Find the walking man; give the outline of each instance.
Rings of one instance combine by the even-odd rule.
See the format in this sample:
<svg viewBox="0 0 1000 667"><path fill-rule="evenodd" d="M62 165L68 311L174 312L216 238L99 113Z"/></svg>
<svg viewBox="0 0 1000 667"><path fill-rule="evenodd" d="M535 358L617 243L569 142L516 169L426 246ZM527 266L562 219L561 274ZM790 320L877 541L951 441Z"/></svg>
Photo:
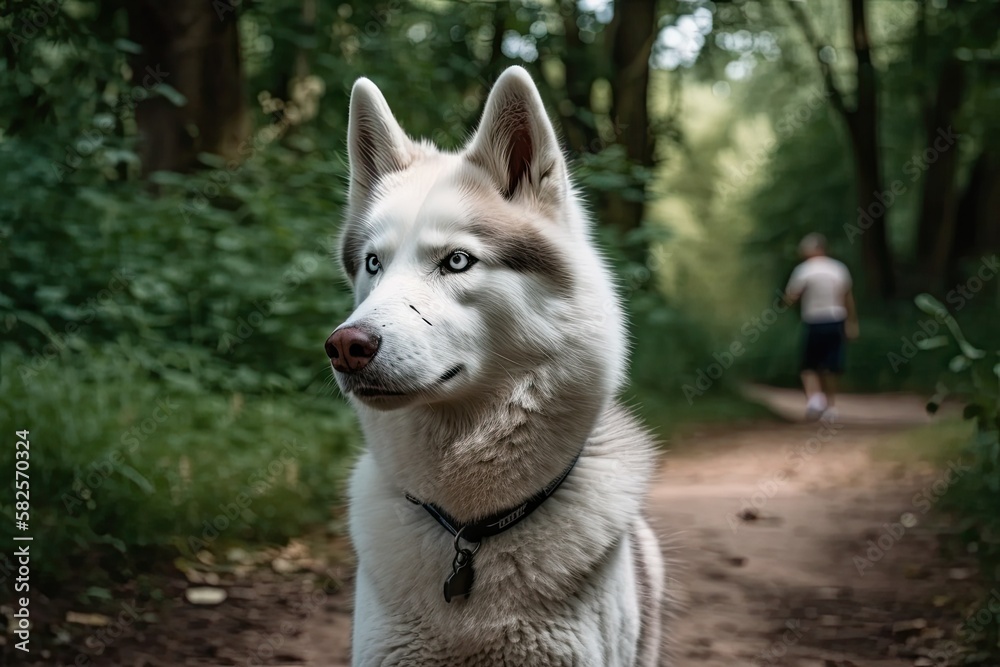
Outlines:
<svg viewBox="0 0 1000 667"><path fill-rule="evenodd" d="M827 418L836 418L834 407L836 388L836 376L843 372L846 341L857 338L859 330L850 274L845 264L826 256L826 239L822 234L810 233L799 243L799 254L805 260L793 270L786 289L786 298L790 304L801 300L801 316L805 331L801 372L801 376L807 399L806 417L814 421L825 414Z"/></svg>

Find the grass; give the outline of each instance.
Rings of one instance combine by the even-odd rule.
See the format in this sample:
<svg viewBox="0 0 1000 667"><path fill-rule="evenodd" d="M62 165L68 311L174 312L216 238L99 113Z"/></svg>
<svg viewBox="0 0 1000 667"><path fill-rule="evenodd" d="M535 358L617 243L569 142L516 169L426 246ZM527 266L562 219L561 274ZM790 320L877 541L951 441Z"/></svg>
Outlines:
<svg viewBox="0 0 1000 667"><path fill-rule="evenodd" d="M154 549L186 554L236 541L280 542L331 520L331 507L340 501L346 471L358 438L353 416L338 398L315 395L250 396L197 392L151 376L123 359L94 353L83 366L67 356L54 359L36 376L25 382L19 375L17 352L7 352L0 387L0 427L11 439L18 430L30 430L30 535L36 537L35 571L41 578L67 576L66 561L96 552L107 553L118 563L128 563L132 555ZM5 532L13 529L13 490L0 497ZM3 470L14 469L14 447L6 447L0 455Z"/></svg>
<svg viewBox="0 0 1000 667"><path fill-rule="evenodd" d="M957 418L948 418L938 421L909 429L887 436L873 452L875 456L884 460L891 460L903 462L924 462L939 466L943 466L961 457L975 431L974 425L970 422Z"/></svg>
<svg viewBox="0 0 1000 667"><path fill-rule="evenodd" d="M640 389L634 391L627 397L626 404L631 406L649 427L662 439L669 438L689 428L706 424L726 424L736 422L774 420L774 415L767 408L744 398L736 393L721 390L709 393L697 398L691 402L665 397L661 394L644 392Z"/></svg>

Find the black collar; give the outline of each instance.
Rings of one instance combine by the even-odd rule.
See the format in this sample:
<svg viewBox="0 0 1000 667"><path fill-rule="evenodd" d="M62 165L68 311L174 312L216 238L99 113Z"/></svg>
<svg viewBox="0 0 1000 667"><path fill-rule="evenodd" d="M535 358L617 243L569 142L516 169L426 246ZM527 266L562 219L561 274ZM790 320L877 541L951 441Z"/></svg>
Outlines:
<svg viewBox="0 0 1000 667"><path fill-rule="evenodd" d="M424 503L407 493L404 497L412 503L421 505L434 519L452 535L471 543L477 543L488 537L497 535L509 529L524 519L542 505L544 501L554 493L574 468L581 454L577 454L573 461L564 469L560 475L517 507L506 509L482 519L465 524L459 523L442 509L431 503Z"/></svg>
<svg viewBox="0 0 1000 667"><path fill-rule="evenodd" d="M449 604L453 598L467 598L471 593L475 578L473 559L484 538L497 535L509 529L527 517L552 495L570 473L578 461L579 452L568 467L555 479L520 505L512 509L507 509L471 523L461 524L440 508L430 503L424 503L408 494L404 494L409 501L420 505L443 527L455 537L454 542L455 555L452 565L452 574L447 577L444 583L444 599ZM471 549L462 547L461 540L476 545Z"/></svg>

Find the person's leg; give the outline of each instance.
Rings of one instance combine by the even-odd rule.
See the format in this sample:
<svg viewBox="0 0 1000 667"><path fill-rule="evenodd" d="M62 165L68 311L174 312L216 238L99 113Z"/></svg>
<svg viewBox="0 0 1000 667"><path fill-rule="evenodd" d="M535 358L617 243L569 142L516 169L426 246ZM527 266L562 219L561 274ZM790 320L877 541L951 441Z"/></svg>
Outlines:
<svg viewBox="0 0 1000 667"><path fill-rule="evenodd" d="M822 389L821 377L817 371L804 371L802 374L803 383L807 395L806 416L807 420L814 420L819 419L828 407L827 399L825 394Z"/></svg>
<svg viewBox="0 0 1000 667"><path fill-rule="evenodd" d="M807 398L806 413L806 419L818 419L827 407L826 398L823 392L818 372L823 363L824 348L821 327L806 323L805 328L805 335L801 375L804 390Z"/></svg>
<svg viewBox="0 0 1000 667"><path fill-rule="evenodd" d="M820 375L814 370L809 369L801 371L801 378L805 394L807 399L823 391Z"/></svg>
<svg viewBox="0 0 1000 667"><path fill-rule="evenodd" d="M803 323L802 351L800 375L807 400L821 391L819 379L817 373L817 344L815 327L807 323Z"/></svg>
<svg viewBox="0 0 1000 667"><path fill-rule="evenodd" d="M837 388L837 374L833 372L823 372L819 379L822 390L826 395L828 406L832 407L835 403L835 399Z"/></svg>
<svg viewBox="0 0 1000 667"><path fill-rule="evenodd" d="M838 376L843 372L846 347L846 338L844 326L844 322L832 323L829 333L830 338L828 342L827 359L824 365L824 371L821 376L821 384L826 395L828 409L824 410L824 417L835 420L839 416L835 407L836 395L838 386Z"/></svg>

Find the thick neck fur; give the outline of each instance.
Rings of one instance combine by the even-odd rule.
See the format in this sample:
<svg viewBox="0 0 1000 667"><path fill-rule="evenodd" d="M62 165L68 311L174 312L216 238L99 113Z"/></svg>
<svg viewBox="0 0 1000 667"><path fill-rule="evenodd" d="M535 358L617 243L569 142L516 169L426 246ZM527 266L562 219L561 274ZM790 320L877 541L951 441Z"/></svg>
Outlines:
<svg viewBox="0 0 1000 667"><path fill-rule="evenodd" d="M385 414L361 407L360 415L365 434L380 468L405 492L436 505L464 524L506 509L516 507L556 478L581 450L608 402L598 377L591 373L582 378L578 367L569 383L569 374L553 364L516 376L475 400L452 404L421 405Z"/></svg>

